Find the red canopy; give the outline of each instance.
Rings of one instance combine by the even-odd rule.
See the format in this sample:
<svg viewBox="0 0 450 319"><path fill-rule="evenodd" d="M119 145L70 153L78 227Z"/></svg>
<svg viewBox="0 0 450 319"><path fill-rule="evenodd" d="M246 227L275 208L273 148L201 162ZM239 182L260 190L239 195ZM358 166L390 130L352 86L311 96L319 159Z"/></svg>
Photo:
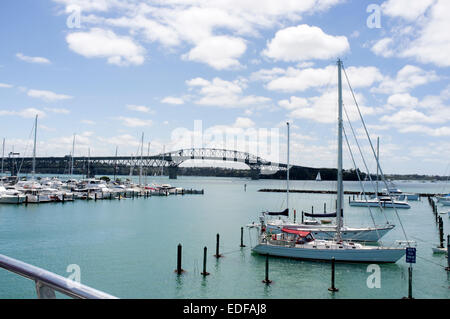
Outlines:
<svg viewBox="0 0 450 319"><path fill-rule="evenodd" d="M290 234L294 234L298 235L302 237L306 237L306 236L311 233L307 231L303 231L294 229L282 228L282 232L288 233Z"/></svg>

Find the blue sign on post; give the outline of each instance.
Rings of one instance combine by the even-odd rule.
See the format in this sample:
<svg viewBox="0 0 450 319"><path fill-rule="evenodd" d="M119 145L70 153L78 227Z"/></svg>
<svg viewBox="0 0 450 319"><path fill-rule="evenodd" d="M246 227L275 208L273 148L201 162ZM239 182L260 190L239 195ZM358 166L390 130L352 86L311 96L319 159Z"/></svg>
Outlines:
<svg viewBox="0 0 450 319"><path fill-rule="evenodd" d="M406 250L406 262L409 263L416 263L416 248L411 247L407 247Z"/></svg>

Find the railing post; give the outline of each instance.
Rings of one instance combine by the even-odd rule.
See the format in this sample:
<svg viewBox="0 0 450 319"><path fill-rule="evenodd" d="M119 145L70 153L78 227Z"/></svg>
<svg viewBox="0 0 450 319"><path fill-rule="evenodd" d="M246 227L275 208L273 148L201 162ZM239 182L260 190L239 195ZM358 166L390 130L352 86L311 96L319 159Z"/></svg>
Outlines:
<svg viewBox="0 0 450 319"><path fill-rule="evenodd" d="M56 295L54 290L47 286L46 286L39 281L36 281L35 283L37 295L38 299L56 299Z"/></svg>

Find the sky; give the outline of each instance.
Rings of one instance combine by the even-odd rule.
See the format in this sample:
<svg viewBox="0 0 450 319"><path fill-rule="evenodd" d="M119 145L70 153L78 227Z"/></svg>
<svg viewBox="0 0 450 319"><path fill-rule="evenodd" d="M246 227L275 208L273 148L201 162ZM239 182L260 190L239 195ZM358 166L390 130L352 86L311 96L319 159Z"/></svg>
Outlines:
<svg viewBox="0 0 450 319"><path fill-rule="evenodd" d="M75 134L75 156L91 156L114 155L117 146L119 155L140 154L142 133L144 138L143 152L153 154L185 148L200 147L236 149L258 155L265 159L285 163L287 156L287 120L290 124L290 163L309 167L337 167L337 58L343 59L343 88L345 131L357 166L372 173L375 169L374 153L361 122L356 103L359 107L374 149L380 137L380 162L384 173L449 175L450 157L450 20L445 16L450 10L450 2L443 0L398 0L376 1L348 0L208 0L157 0L151 1L115 0L3 0L0 5L0 137L5 139L5 154L13 150L27 156L32 154L34 117L38 115L37 156L63 156L71 153ZM347 145L344 139L344 168L354 168ZM194 165L211 165L200 161Z"/></svg>

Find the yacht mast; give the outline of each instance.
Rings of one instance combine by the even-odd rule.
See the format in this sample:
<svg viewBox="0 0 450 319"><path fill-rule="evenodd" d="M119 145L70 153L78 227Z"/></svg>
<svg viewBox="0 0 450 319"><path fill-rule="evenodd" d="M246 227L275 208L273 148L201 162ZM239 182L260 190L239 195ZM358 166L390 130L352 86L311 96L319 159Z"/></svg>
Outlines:
<svg viewBox="0 0 450 319"><path fill-rule="evenodd" d="M377 165L377 171L376 188L376 198L378 198L379 181L379 169L378 164ZM378 163L379 159L379 137L377 137L377 163Z"/></svg>
<svg viewBox="0 0 450 319"><path fill-rule="evenodd" d="M337 225L336 232L337 241L341 241L342 214L343 210L343 157L342 153L343 131L343 122L342 111L343 107L342 92L342 83L341 78L342 60L338 59L338 116L338 164L337 187L337 208L336 221Z"/></svg>
<svg viewBox="0 0 450 319"><path fill-rule="evenodd" d="M5 147L5 138L3 138L2 154L1 167L1 175L3 178L4 170L4 163Z"/></svg>
<svg viewBox="0 0 450 319"><path fill-rule="evenodd" d="M117 167L117 160L118 150L118 146L116 146L115 157L114 173L114 182L116 181Z"/></svg>
<svg viewBox="0 0 450 319"><path fill-rule="evenodd" d="M287 178L286 182L287 186L287 191L286 195L288 214L289 212L289 168L290 148L290 135L289 126L289 122L285 123L287 124Z"/></svg>
<svg viewBox="0 0 450 319"><path fill-rule="evenodd" d="M34 143L33 154L32 171L32 178L34 181L35 177L36 161L36 151L37 133L37 127L38 115L36 115L34 129Z"/></svg>
<svg viewBox="0 0 450 319"><path fill-rule="evenodd" d="M75 143L75 139L76 135L74 133L73 140L72 150L71 163L71 171L70 169L71 178L73 178L74 166L74 157Z"/></svg>
<svg viewBox="0 0 450 319"><path fill-rule="evenodd" d="M142 185L142 181L143 165L143 155L144 139L144 133L142 133L141 144L141 154L140 167L139 184L140 185Z"/></svg>

